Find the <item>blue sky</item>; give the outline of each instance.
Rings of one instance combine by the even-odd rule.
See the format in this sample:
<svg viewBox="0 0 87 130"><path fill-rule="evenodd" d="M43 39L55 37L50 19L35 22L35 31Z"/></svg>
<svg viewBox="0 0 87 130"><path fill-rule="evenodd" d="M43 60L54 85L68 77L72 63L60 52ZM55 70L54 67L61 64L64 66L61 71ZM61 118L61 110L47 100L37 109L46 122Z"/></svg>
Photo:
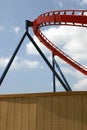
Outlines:
<svg viewBox="0 0 87 130"><path fill-rule="evenodd" d="M29 20L32 21L36 18L41 14L48 11L64 9L87 9L87 0L69 0L71 1L63 0L53 0L49 1L45 0L31 0L33 1L25 0L14 0L16 1L11 0L5 1L6 0L1 0L0 3L0 76L1 76L9 60L9 59L13 53L25 30L25 20ZM52 92L52 73L41 57L36 51L33 46L28 39L29 38L26 38L23 43L15 59L1 86L0 87L0 94L13 93L27 93L46 92ZM87 29L78 28L74 27L52 27L51 25L51 28L47 28L43 29L44 34L51 40L55 42L55 44L76 60L83 64L87 66L87 53L86 49L87 45L86 40ZM77 71L70 66L65 63L60 59L56 57L56 59L60 65L73 91L74 90L87 90L87 77ZM30 33L32 36L34 38L49 60L51 63L51 52L41 44L38 40L34 35L32 29L30 29ZM57 91L64 91L62 87L59 83L60 82L56 81L56 87ZM57 33L58 31L58 35L56 35ZM71 50L69 49L72 48Z"/></svg>

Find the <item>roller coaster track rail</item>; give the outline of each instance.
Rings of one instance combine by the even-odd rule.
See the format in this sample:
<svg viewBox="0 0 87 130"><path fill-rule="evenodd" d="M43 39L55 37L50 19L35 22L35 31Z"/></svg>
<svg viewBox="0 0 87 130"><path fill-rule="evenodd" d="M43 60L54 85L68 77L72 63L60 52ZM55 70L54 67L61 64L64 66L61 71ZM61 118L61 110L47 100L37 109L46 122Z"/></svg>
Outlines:
<svg viewBox="0 0 87 130"><path fill-rule="evenodd" d="M54 53L54 55L58 56L59 57L69 64L76 69L82 73L86 75L87 75L87 68L82 65L73 59L69 56L63 51L60 49L55 45L44 35L40 29L41 28L45 26L61 25L68 26L72 26L87 27L87 10L60 10L56 11L52 11L48 12L42 14L38 17L32 22L31 23L29 22L28 26L33 28L34 33L41 42L50 50Z"/></svg>

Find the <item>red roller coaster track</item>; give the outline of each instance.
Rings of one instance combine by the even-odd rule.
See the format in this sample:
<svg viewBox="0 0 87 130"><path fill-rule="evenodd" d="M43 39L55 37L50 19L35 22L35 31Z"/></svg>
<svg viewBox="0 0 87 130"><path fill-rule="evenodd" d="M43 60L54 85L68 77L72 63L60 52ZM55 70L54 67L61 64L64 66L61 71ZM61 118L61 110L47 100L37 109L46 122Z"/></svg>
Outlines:
<svg viewBox="0 0 87 130"><path fill-rule="evenodd" d="M87 10L57 10L59 11L55 11L47 12L41 15L36 19L33 21L33 25L32 23L31 26L33 29L34 33L43 44L55 54L53 55L56 55L62 59L76 69L86 75L87 75L87 68L86 68L80 64L76 61L66 54L52 43L52 42L47 39L45 35L41 32L40 28L45 26L56 25L74 26L85 27L87 27Z"/></svg>

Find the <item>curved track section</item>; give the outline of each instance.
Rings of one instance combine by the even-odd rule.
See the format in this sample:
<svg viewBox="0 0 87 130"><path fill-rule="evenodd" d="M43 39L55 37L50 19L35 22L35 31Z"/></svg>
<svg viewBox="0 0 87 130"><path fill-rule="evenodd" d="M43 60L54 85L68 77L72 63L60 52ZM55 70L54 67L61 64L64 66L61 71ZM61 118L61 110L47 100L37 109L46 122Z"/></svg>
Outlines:
<svg viewBox="0 0 87 130"><path fill-rule="evenodd" d="M86 68L77 62L69 56L66 54L52 43L52 42L47 39L46 37L40 30L41 27L55 25L59 25L72 26L87 27L87 10L61 10L57 11L53 11L45 13L41 15L36 19L34 20L32 25L31 25L33 28L34 33L43 44L55 54L53 55L56 55L62 59L76 69L86 75L87 75L87 68Z"/></svg>

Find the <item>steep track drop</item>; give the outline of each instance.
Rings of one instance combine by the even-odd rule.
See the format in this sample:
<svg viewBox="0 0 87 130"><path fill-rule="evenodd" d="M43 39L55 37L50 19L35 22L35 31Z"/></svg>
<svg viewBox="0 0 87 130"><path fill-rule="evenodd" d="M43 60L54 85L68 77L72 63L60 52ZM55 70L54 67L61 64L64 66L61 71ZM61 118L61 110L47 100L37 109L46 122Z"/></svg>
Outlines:
<svg viewBox="0 0 87 130"><path fill-rule="evenodd" d="M56 55L62 59L76 69L86 75L87 75L87 68L86 68L77 62L69 56L66 54L52 43L52 42L47 39L46 37L40 30L41 27L53 25L59 25L72 26L87 27L87 10L58 10L60 11L55 11L47 12L41 15L36 19L33 21L31 25L28 26L31 26L33 29L34 33L43 44L55 54L53 55Z"/></svg>

